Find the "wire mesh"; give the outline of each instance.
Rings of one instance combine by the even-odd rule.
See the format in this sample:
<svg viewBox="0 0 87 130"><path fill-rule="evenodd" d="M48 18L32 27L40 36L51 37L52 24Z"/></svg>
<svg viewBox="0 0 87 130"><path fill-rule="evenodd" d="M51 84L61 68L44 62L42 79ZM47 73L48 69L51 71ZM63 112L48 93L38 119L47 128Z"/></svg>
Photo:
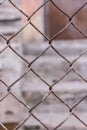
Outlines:
<svg viewBox="0 0 87 130"><path fill-rule="evenodd" d="M51 94L55 96L55 98L61 102L68 108L69 114L67 118L63 120L60 124L56 124L56 127L52 129L55 130L61 127L66 121L70 119L72 115L80 122L86 127L87 127L87 122L80 119L80 117L72 110L75 108L84 100L87 98L87 96L85 96L82 98L74 105L72 107L70 106L57 95L56 94L54 91L54 86L64 79L68 74L72 71L81 79L86 83L87 83L87 79L84 78L74 67L74 63L78 61L81 57L87 53L87 49L86 49L76 58L71 62L54 47L53 42L55 41L52 41L62 33L71 25L80 33L86 38L87 38L87 34L85 33L72 21L75 16L87 5L87 2L82 5L72 16L70 16L65 12L57 5L55 4L54 0L48 0L42 3L40 7L38 8L29 16L21 9L11 0L8 0L9 4L10 4L24 16L27 18L26 24L17 32L8 39L1 33L0 32L0 36L6 41L6 47L1 50L0 53L1 54L8 48L27 64L27 71L22 75L15 81L10 85L6 85L8 84L4 81L0 79L0 82L5 85L7 89L7 93L6 94L0 101L1 102L10 95L11 95L27 109L29 113L28 114L26 119L24 120L15 128L13 129L16 130L20 128L20 127L24 125L24 124L31 116L41 124L45 129L50 130L50 128L39 119L33 112L33 110L46 100ZM14 49L11 45L12 44L11 40L15 37L21 32L24 31L22 30L30 24L38 33L39 33L46 39L48 43L48 47L38 56L31 62L30 62L27 60ZM41 100L36 104L32 107L29 106L22 101L14 95L11 90L13 86L14 85L27 75L30 71L35 75L43 82L48 86L49 92L43 96ZM31 19L39 10L45 6L48 2L51 2L53 6L57 8L64 16L68 18L68 22L67 25L58 32L50 39L43 33L33 24ZM69 64L68 69L63 75L60 79L56 80L53 84L50 84L38 74L39 73L35 71L32 66L35 62L36 61L47 52L50 48L55 51L57 55L58 55L62 58ZM3 129L7 130L7 128L2 124L4 123L0 123L0 124L3 128ZM0 4L1 5L7 0L3 0Z"/></svg>

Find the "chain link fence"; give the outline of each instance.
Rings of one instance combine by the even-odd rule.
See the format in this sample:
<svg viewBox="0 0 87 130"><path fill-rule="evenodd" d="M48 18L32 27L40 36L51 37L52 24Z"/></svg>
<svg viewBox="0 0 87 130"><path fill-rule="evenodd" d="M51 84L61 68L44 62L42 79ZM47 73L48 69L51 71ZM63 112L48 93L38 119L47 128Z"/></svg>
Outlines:
<svg viewBox="0 0 87 130"><path fill-rule="evenodd" d="M0 32L0 37L5 40L6 44L6 46L0 51L0 55L7 49L9 48L12 52L13 53L23 61L27 66L27 70L16 80L10 85L7 84L7 82L0 79L0 82L4 85L7 90L5 96L0 99L0 103L2 102L10 95L26 109L27 109L27 118L26 118L15 127L14 130L21 129L21 128L30 117L33 117L36 121L40 123L43 128L47 130L50 130L51 128L41 120L39 118L37 115L35 115L33 111L49 97L52 95L59 101L67 107L69 114L68 112L67 118L63 120L58 124L56 123L56 127L51 129L56 130L61 129L61 125L62 127L72 116L76 119L82 124L86 127L85 128L87 127L87 122L82 120L73 110L82 102L87 98L87 96L83 96L78 102L71 107L70 105L69 105L56 94L55 89L54 89L56 84L59 84L60 80L61 82L72 70L83 82L87 83L87 79L82 75L74 68L74 64L84 55L87 53L87 49L84 49L84 51L78 55L79 56L72 61L72 62L65 57L65 55L63 55L57 50L53 44L54 40L62 33L71 25L86 38L87 36L87 34L82 31L74 22L73 24L73 19L79 12L80 11L87 5L87 2L82 5L72 16L70 16L65 12L57 5L55 4L54 0L48 0L42 3L43 4L29 16L22 10L11 0L7 0L9 3L10 4L24 16L27 18L26 24L18 31L14 34L8 39L1 33ZM45 48L45 50L41 52L41 54L34 59L34 60L30 62L23 57L24 56L20 54L11 46L12 44L11 40L15 38L19 34L23 31L24 28L28 26L29 25L30 25L47 40L48 44L47 48ZM57 8L64 16L68 18L68 22L67 25L58 32L50 39L35 26L32 22L31 18L47 4L49 2L51 2L55 8ZM47 52L50 48L59 56L63 59L64 59L64 61L68 63L68 68L67 70L60 79L56 80L53 84L49 84L46 79L42 78L39 74L39 73L35 71L33 67L32 67L34 63ZM46 84L48 91L41 99L41 100L32 107L31 107L27 104L22 101L21 98L17 97L12 91L13 86L18 83L22 79L30 72L31 72L37 77L45 84ZM4 124L0 122L0 124L4 130L7 130L6 126ZM0 4L1 7L6 1L6 0L3 0ZM55 107L54 105L53 107ZM59 118L58 116L57 118ZM55 118L54 120L56 120Z"/></svg>

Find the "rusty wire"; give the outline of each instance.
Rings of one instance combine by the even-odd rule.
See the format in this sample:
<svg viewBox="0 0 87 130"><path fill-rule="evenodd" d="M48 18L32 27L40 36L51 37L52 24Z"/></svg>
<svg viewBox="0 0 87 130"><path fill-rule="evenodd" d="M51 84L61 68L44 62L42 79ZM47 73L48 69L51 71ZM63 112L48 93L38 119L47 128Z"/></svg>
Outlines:
<svg viewBox="0 0 87 130"><path fill-rule="evenodd" d="M16 9L23 15L27 18L27 22L26 23L21 29L8 39L2 34L0 32L0 36L6 41L6 47L1 50L0 54L8 48L12 50L15 54L27 64L27 68L26 72L17 79L10 85L8 86L6 82L2 80L0 80L1 83L4 84L7 89L7 94L3 97L1 98L0 102L1 102L9 95L11 95L19 102L29 111L29 115L27 115L27 118L20 123L14 130L18 130L30 117L31 116L41 124L45 129L50 130L50 128L45 124L35 115L34 116L33 110L45 100L46 100L49 95L52 94L61 102L68 108L70 115L59 124L56 124L56 127L52 130L55 130L62 126L71 116L73 116L78 120L86 127L87 127L87 122L82 121L73 110L76 106L78 106L81 102L87 98L87 96L85 96L79 101L71 107L57 95L56 94L54 91L54 86L60 82L61 81L72 71L86 83L87 83L87 79L84 78L80 73L75 70L74 65L74 63L78 60L84 55L86 54L87 50L87 49L82 52L78 57L71 62L63 55L57 50L56 49L53 45L53 40L57 37L62 33L71 25L80 33L86 38L87 38L87 34L86 34L72 21L76 14L78 14L80 10L82 10L87 4L87 2L82 5L72 16L70 16L65 12L57 5L55 4L53 0L48 0L45 2L30 15L32 16L29 16L21 9L11 0L8 0L11 5ZM20 54L11 46L11 40L15 37L21 32L24 31L22 30L30 24L38 33L40 33L48 42L48 47L38 56L31 62L29 62ZM46 84L49 90L49 92L45 94L43 98L36 104L32 107L31 107L27 105L23 102L11 92L11 88L23 78L30 71L36 75L40 80ZM44 34L33 24L31 19L39 10L45 6L48 2L50 2L66 17L68 18L68 22L67 25L58 32L50 39ZM39 59L42 55L46 53L50 48L53 50L69 64L67 71L65 73L60 79L56 80L56 82L52 84L50 84L44 79L33 69L32 64ZM0 124L3 128L3 129L7 130L7 129L1 122ZM5 0L3 0L0 4L1 5L3 4Z"/></svg>

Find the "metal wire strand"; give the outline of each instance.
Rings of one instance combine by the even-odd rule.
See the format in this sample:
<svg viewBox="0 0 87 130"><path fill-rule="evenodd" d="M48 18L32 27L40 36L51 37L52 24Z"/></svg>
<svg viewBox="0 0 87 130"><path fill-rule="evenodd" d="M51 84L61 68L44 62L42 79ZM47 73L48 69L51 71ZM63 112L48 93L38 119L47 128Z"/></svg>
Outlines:
<svg viewBox="0 0 87 130"><path fill-rule="evenodd" d="M25 63L27 64L27 68L25 72L18 77L14 82L9 85L8 84L5 80L4 82L3 79L0 79L1 84L3 84L7 90L7 92L4 96L0 98L0 103L1 103L10 95L18 102L24 107L27 109L28 113L27 118L22 120L17 127L16 127L12 130L19 130L26 122L32 116L38 123L42 125L45 129L50 130L49 126L39 119L40 118L36 115L35 114L33 110L35 110L39 105L43 103L44 100L45 102L50 94L51 97L51 94L59 101L65 106L66 106L68 110L70 115L67 115L68 117L62 120L60 124L56 124L55 128L53 128L53 130L57 130L59 128L70 119L71 116L73 116L87 128L87 123L86 121L82 121L73 110L75 108L83 101L87 98L87 96L83 96L80 100L71 107L68 103L59 97L54 90L55 88L54 86L58 84L61 80L63 83L63 79L72 71L84 82L87 84L87 79L77 71L74 67L74 63L76 62L87 53L87 49L83 50L78 56L78 57L73 60L72 62L66 58L67 57L58 50L56 48L53 44L55 41L56 37L60 37L58 36L63 33L68 29L71 24L75 30L76 29L83 37L87 38L87 34L75 23L73 22L73 18L78 14L79 16L79 12L87 5L87 2L82 5L81 6L72 16L69 16L62 8L55 4L54 0L45 0L35 11L34 10L30 16L23 11L16 3L11 0L8 0L9 4L13 5L12 6L12 8L14 8L20 12L21 14L27 18L26 24L21 28L14 34L8 39L7 39L5 35L0 32L0 37L6 42L6 46L0 51L0 55L8 48L19 58ZM25 57L16 51L12 46L12 40L17 37L19 33L23 32L24 29L27 28L28 25L32 26L32 28L38 32L42 37L47 40L48 44L47 48L46 48L31 62L25 59ZM30 73L30 71L45 84L48 88L48 92L32 107L25 103L11 91L14 86L29 73ZM68 18L68 22L67 23L63 28L50 38L44 33L42 33L38 27L34 24L33 24L32 20L33 16L48 4L49 3L50 3L59 11L64 15L64 17ZM47 79L42 77L37 70L37 73L32 66L37 63L35 62L37 61L50 49L51 49L66 62L68 63L68 70L64 73L60 79L59 79L54 83L52 85L48 83ZM0 122L1 127L5 130L8 130L4 124ZM7 1L5 0L4 0L0 3L0 7ZM26 3L26 0L25 1Z"/></svg>

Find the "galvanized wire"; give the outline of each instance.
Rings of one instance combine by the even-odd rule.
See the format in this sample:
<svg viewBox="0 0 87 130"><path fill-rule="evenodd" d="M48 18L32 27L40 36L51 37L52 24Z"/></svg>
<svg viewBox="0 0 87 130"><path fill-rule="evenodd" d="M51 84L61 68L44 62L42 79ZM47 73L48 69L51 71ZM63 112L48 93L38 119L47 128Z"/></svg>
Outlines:
<svg viewBox="0 0 87 130"><path fill-rule="evenodd" d="M82 121L74 111L73 113L73 109L78 106L81 102L87 98L87 96L85 96L81 99L73 106L72 107L70 106L57 95L56 94L54 91L54 86L60 82L61 81L72 71L82 80L86 83L87 83L87 79L84 78L74 67L74 63L78 60L84 55L86 54L87 50L86 48L82 53L78 55L79 56L72 61L72 62L70 61L54 47L53 42L54 42L53 40L61 34L71 25L82 35L86 38L87 38L87 34L79 27L72 21L75 16L87 5L87 2L82 5L72 16L70 16L65 12L59 6L55 4L54 0L48 0L45 2L39 7L29 16L21 9L11 0L8 0L10 4L24 16L27 18L27 22L26 23L21 29L8 39L1 33L0 34L1 37L5 40L6 44L7 44L5 48L3 48L0 52L0 54L8 48L12 50L13 54L14 53L27 64L27 70L17 79L10 85L8 86L6 82L2 80L0 80L0 81L7 89L7 94L3 97L1 98L0 102L1 102L9 95L11 95L26 108L29 112L26 119L21 122L14 130L18 130L20 127L24 125L24 124L31 116L41 124L45 129L50 130L50 128L39 119L33 112L33 110L49 97L50 94L53 94L57 100L58 100L62 103L67 107L70 114L70 115L59 124L56 124L56 127L52 130L55 130L62 126L66 121L70 119L71 116L73 116L79 121L86 127L87 127L87 122ZM39 33L48 41L48 47L38 56L31 62L27 61L24 57L15 50L11 45L12 44L11 40L15 37L21 32L25 29L24 28L28 26L29 25L30 25ZM45 94L43 98L36 104L32 107L29 106L22 101L15 95L11 92L11 88L23 78L27 75L26 74L30 72L30 71L43 82L46 84L49 90L49 92ZM51 39L39 30L32 22L31 18L45 6L48 2L51 2L54 7L61 12L64 16L68 18L68 23L58 32L52 37L51 38ZM64 61L68 62L69 65L67 71L59 78L61 79L56 80L56 82L52 84L50 84L37 73L32 66L33 62L34 63L50 49L50 48L54 51L55 51L57 55L58 55L65 60ZM1 122L0 124L3 128L3 129L7 130L7 129ZM6 0L4 0L0 3L1 6L5 1Z"/></svg>

